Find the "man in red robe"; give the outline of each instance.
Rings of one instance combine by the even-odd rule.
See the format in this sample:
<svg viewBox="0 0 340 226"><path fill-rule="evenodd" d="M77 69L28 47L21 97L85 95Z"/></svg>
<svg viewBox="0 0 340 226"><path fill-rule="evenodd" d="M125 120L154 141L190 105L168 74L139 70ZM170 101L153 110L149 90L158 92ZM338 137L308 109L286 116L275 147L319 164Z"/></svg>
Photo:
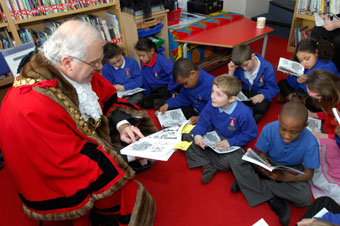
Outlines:
<svg viewBox="0 0 340 226"><path fill-rule="evenodd" d="M131 225L146 226L153 225L155 210L154 201L143 185L133 179L135 173L113 148L109 131L109 118L113 119L113 124L122 141L130 143L144 136L138 128L130 125L129 120L135 115L144 118L146 113L118 98L112 85L95 71L102 69L101 63L103 52L100 34L91 25L78 21L69 21L62 24L22 69L3 101L0 111L0 146L10 173L16 186L25 213L32 218L40 220L60 220L73 219L74 225L89 225L93 222L97 225Z"/></svg>

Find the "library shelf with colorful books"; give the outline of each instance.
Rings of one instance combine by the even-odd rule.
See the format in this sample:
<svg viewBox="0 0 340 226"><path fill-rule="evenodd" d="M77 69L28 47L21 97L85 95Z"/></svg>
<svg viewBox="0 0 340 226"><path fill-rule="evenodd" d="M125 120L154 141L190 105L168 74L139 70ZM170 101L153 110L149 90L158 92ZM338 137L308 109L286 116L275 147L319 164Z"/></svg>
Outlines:
<svg viewBox="0 0 340 226"><path fill-rule="evenodd" d="M125 38L124 33L124 29L122 25L122 21L119 0L85 0L67 1L63 5L51 4L57 2L54 0L47 0L48 4L40 6L40 10L35 10L33 14L31 9L20 10L25 13L19 13L19 15L26 15L24 16L18 16L18 11L12 9L13 5L9 5L6 3L14 0L0 0L3 12L1 12L6 18L7 22L4 21L4 16L1 17L0 26L1 32L5 27L11 34L15 45L20 45L23 41L22 37L18 34L20 29L24 29L38 31L44 31L44 27L47 21L51 21L59 23L71 18L78 18L82 16L86 16L91 15L105 19L105 13L110 13L116 16L119 26L120 37L115 38L115 40L111 39L103 39L106 41L111 41L118 42L123 49L126 50ZM17 6L24 1L22 0L17 0ZM39 11L39 13L35 12Z"/></svg>
<svg viewBox="0 0 340 226"><path fill-rule="evenodd" d="M315 23L314 16L304 13L300 12L300 5L299 7L300 2L296 0L296 4L293 17L292 22L289 38L287 49L287 51L292 52L296 51L295 50L296 44L301 40L309 37L312 29L314 27Z"/></svg>

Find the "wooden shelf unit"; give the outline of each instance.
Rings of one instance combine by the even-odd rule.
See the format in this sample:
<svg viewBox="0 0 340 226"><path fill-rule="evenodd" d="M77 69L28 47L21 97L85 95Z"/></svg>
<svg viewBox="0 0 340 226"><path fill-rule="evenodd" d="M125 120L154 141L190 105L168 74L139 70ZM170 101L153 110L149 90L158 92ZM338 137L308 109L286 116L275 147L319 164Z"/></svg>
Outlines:
<svg viewBox="0 0 340 226"><path fill-rule="evenodd" d="M314 27L315 23L314 16L309 15L305 14L301 14L297 13L297 9L298 1L296 1L296 4L292 21L289 38L288 42L287 51L291 52L295 52L295 48L292 44L295 34L295 28L299 26L303 26L302 27L306 26L309 28L310 28Z"/></svg>
<svg viewBox="0 0 340 226"><path fill-rule="evenodd" d="M167 14L168 10L163 10L156 12L152 13L152 16L146 19L142 16L134 16L131 14L122 11L122 20L125 32L126 39L127 53L128 56L134 58L139 64L140 62L139 58L136 52L134 47L138 40L138 29L142 28L147 29L162 22L163 26L160 32L154 35L163 39L164 39L163 45L165 49L163 52L166 57L169 58L169 48L168 31Z"/></svg>
<svg viewBox="0 0 340 226"><path fill-rule="evenodd" d="M17 20L12 19L9 9L7 5L6 0L0 0L2 7L7 18L7 23L0 21L0 27L7 27L8 31L11 32L13 38L17 46L21 44L19 35L17 31L19 27L30 28L34 29L38 31L43 30L43 25L44 27L45 20L52 20L61 22L66 20L77 15L86 15L93 14L91 15L101 16L105 19L104 13L107 12L117 15L119 22L120 27L122 36L122 45L125 50L126 48L125 39L120 8L119 0L114 0L111 2L99 5L90 6L86 7L53 14L37 16L25 19Z"/></svg>

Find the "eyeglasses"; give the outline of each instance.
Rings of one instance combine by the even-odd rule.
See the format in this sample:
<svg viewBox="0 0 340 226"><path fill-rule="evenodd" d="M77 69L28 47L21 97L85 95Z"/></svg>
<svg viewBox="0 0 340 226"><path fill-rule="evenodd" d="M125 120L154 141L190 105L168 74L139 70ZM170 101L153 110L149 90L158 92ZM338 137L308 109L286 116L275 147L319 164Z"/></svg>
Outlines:
<svg viewBox="0 0 340 226"><path fill-rule="evenodd" d="M94 62L91 62L89 63L78 58L73 56L70 56L70 57L75 59L92 67L97 68L102 64L102 61L104 57L104 55L102 55L100 59Z"/></svg>

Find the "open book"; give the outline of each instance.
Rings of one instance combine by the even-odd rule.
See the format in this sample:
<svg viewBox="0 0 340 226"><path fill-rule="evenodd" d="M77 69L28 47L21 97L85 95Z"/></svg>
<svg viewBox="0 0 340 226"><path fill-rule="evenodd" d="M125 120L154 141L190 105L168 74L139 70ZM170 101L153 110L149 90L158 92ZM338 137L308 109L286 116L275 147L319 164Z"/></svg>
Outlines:
<svg viewBox="0 0 340 226"><path fill-rule="evenodd" d="M158 110L155 114L157 117L159 121L162 128L164 128L181 125L183 122L187 121L181 109L172 109L174 110L169 110L164 112L164 114L161 114Z"/></svg>
<svg viewBox="0 0 340 226"><path fill-rule="evenodd" d="M271 166L266 162L254 151L250 148L248 148L246 153L243 155L242 160L244 160L260 166L261 167L271 172L275 170L288 171L291 173L295 174L298 176L300 176L304 174L305 173L301 171L291 167L285 166Z"/></svg>
<svg viewBox="0 0 340 226"><path fill-rule="evenodd" d="M137 88L129 90L121 91L117 91L117 96L121 98L126 96L130 96L137 93L141 92L145 90L144 88L137 87Z"/></svg>
<svg viewBox="0 0 340 226"><path fill-rule="evenodd" d="M303 75L304 71L304 68L300 63L286 59L281 57L279 60L279 64L277 70L291 75L299 76Z"/></svg>
<svg viewBox="0 0 340 226"><path fill-rule="evenodd" d="M241 90L238 95L236 97L237 100L240 101L251 101Z"/></svg>
<svg viewBox="0 0 340 226"><path fill-rule="evenodd" d="M217 153L221 154L225 153L229 153L237 150L241 147L238 146L232 146L228 148L223 148L215 146L216 142L222 141L221 140L219 136L216 132L217 131L212 131L207 133L206 133L203 138L205 145L209 147Z"/></svg>
<svg viewBox="0 0 340 226"><path fill-rule="evenodd" d="M321 132L321 120L310 117L308 117L308 124L307 129L309 129L311 131L317 132Z"/></svg>
<svg viewBox="0 0 340 226"><path fill-rule="evenodd" d="M167 128L152 134L137 141L127 146L121 150L122 154L140 157L145 158L158 160L167 161L170 157L175 151L174 147L181 141L181 132L184 127L188 122L188 120L181 124L183 125Z"/></svg>

